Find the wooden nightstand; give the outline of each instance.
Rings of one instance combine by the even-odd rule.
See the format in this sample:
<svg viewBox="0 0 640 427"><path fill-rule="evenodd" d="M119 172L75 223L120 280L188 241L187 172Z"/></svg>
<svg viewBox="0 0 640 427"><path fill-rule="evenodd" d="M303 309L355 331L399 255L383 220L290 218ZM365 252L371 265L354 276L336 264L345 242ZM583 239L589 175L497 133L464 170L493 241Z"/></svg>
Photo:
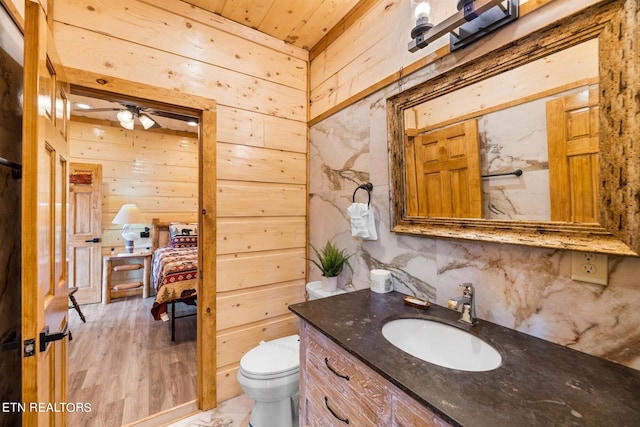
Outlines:
<svg viewBox="0 0 640 427"><path fill-rule="evenodd" d="M102 303L109 304L112 298L116 298L138 294L142 290L142 297L146 298L150 296L150 280L151 260L152 254L150 253L140 253L124 254L104 256L103 261ZM142 270L142 282L138 278L132 279L129 273L138 270Z"/></svg>

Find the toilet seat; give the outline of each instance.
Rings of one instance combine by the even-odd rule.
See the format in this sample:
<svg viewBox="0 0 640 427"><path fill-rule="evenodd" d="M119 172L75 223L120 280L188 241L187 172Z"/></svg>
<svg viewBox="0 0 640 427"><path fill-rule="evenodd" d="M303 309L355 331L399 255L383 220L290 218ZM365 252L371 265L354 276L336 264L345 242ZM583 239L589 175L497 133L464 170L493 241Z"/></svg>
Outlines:
<svg viewBox="0 0 640 427"><path fill-rule="evenodd" d="M283 377L299 372L299 335L290 336L266 342L262 341L259 345L249 351L241 358L240 365L240 370L242 374L248 378L257 379L271 379Z"/></svg>

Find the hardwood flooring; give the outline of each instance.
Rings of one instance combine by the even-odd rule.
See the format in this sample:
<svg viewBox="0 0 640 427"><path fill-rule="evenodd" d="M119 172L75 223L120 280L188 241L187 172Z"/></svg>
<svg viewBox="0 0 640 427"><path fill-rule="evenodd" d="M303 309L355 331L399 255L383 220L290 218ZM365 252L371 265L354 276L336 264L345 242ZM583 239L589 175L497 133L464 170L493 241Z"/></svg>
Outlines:
<svg viewBox="0 0 640 427"><path fill-rule="evenodd" d="M176 320L176 342L170 341L170 322L155 321L150 312L154 299L136 296L113 300L110 304L92 304L80 306L87 323L82 323L77 312L71 308L69 312L69 327L74 339L69 343L67 391L68 402L90 403L91 412L68 414L68 426L112 427L130 423L196 398L196 315ZM177 304L178 315L196 311L194 307Z"/></svg>

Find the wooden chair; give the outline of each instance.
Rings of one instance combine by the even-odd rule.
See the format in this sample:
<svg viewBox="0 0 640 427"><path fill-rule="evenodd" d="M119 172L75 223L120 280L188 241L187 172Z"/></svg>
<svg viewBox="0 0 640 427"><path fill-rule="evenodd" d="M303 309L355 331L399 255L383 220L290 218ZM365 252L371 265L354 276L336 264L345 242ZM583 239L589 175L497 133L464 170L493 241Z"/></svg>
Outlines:
<svg viewBox="0 0 640 427"><path fill-rule="evenodd" d="M86 323L86 320L74 296L78 289L77 287L71 287L73 288L69 288L69 298L73 306L68 308L74 308L78 313L83 323Z"/></svg>

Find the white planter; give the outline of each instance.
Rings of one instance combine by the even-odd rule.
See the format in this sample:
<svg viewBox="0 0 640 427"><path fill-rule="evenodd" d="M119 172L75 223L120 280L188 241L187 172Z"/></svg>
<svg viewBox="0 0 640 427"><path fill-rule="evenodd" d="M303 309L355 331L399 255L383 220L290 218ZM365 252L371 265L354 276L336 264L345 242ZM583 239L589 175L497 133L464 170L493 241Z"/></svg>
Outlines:
<svg viewBox="0 0 640 427"><path fill-rule="evenodd" d="M322 276L321 281L321 287L323 291L332 292L336 290L337 288L337 281L338 277L336 276L332 277L328 277Z"/></svg>

